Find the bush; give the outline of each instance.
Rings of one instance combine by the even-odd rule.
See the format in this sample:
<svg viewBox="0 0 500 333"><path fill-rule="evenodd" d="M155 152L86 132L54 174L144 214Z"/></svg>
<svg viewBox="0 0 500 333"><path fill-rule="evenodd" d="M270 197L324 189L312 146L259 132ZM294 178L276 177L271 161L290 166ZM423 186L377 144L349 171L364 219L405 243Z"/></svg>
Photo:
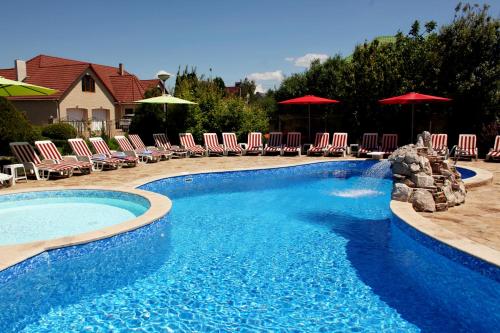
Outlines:
<svg viewBox="0 0 500 333"><path fill-rule="evenodd" d="M72 125L65 123L55 123L57 124L52 124L44 127L41 133L43 136L52 140L67 140L76 137L76 129Z"/></svg>
<svg viewBox="0 0 500 333"><path fill-rule="evenodd" d="M0 127L0 155L10 155L10 151L9 142L24 141L32 142L36 135L31 125L23 113L17 110L12 103L11 103L6 99L0 96L0 112L1 116Z"/></svg>

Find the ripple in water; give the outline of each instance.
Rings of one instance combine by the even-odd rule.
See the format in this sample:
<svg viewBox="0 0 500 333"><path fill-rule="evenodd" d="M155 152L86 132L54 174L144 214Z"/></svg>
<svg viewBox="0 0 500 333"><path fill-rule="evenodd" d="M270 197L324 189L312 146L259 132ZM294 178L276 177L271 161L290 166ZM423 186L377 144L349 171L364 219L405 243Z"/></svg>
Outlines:
<svg viewBox="0 0 500 333"><path fill-rule="evenodd" d="M347 198L353 198L371 196L381 195L384 193L379 191L368 189L350 189L352 190L336 191L331 191L330 195Z"/></svg>

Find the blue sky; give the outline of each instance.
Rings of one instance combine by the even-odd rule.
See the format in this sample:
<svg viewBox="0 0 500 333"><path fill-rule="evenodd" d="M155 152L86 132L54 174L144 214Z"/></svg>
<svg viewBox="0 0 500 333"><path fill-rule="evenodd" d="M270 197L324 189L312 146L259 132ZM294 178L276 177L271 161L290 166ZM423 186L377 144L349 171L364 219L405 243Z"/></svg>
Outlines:
<svg viewBox="0 0 500 333"><path fill-rule="evenodd" d="M439 25L451 22L457 0L399 0L301 1L297 0L211 1L113 1L25 1L19 2L11 1L3 3L0 24L3 33L1 39L0 68L12 67L15 59L28 59L40 53L117 66L121 61L127 70L138 75L141 79L153 78L158 70L163 69L175 74L179 66L196 66L199 72L208 75L221 76L229 86L241 78L249 77L265 88L277 86L282 78L291 73L303 71L311 58L337 54L349 55L357 44L381 35L391 35L400 30L406 33L415 19L425 22L434 19ZM500 12L500 0L487 1L491 6L490 13L497 17Z"/></svg>

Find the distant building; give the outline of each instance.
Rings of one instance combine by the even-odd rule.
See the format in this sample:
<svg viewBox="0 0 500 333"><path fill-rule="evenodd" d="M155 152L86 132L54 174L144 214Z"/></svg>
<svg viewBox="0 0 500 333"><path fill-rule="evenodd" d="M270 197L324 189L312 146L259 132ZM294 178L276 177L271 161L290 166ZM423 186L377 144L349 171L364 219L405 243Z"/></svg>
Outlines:
<svg viewBox="0 0 500 333"><path fill-rule="evenodd" d="M130 119L136 106L132 101L143 99L146 89L162 85L158 79L146 80L139 80L136 75L126 72L122 63L117 67L108 66L44 55L39 55L27 61L16 60L14 68L0 69L0 76L11 79L51 88L58 90L54 95L46 96L8 97L19 110L26 112L28 118L33 124L40 125L47 124L54 121L68 122L75 126L80 132L97 131L102 130L104 125L107 132L112 134L120 125L120 119Z"/></svg>
<svg viewBox="0 0 500 333"><path fill-rule="evenodd" d="M241 82L235 82L235 85L233 86L226 87L225 90L228 95L239 96L241 96Z"/></svg>

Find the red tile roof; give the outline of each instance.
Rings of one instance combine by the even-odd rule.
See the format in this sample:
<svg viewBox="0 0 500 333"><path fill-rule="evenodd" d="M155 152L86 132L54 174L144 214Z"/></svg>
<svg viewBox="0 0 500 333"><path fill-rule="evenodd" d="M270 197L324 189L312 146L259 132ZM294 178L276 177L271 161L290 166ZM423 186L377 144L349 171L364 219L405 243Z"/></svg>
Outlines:
<svg viewBox="0 0 500 333"><path fill-rule="evenodd" d="M119 68L62 58L44 55L39 55L26 62L27 73L28 77L23 81L32 84L44 86L58 90L58 93L48 96L26 97L16 97L11 99L52 99L59 100L85 71L90 68L102 82L114 98L117 103L128 103L143 98L144 93L147 89L144 82L149 82L151 85L154 80L140 80L134 75L125 71L120 76ZM16 78L16 71L14 67L9 69L0 69L0 76L15 80Z"/></svg>

